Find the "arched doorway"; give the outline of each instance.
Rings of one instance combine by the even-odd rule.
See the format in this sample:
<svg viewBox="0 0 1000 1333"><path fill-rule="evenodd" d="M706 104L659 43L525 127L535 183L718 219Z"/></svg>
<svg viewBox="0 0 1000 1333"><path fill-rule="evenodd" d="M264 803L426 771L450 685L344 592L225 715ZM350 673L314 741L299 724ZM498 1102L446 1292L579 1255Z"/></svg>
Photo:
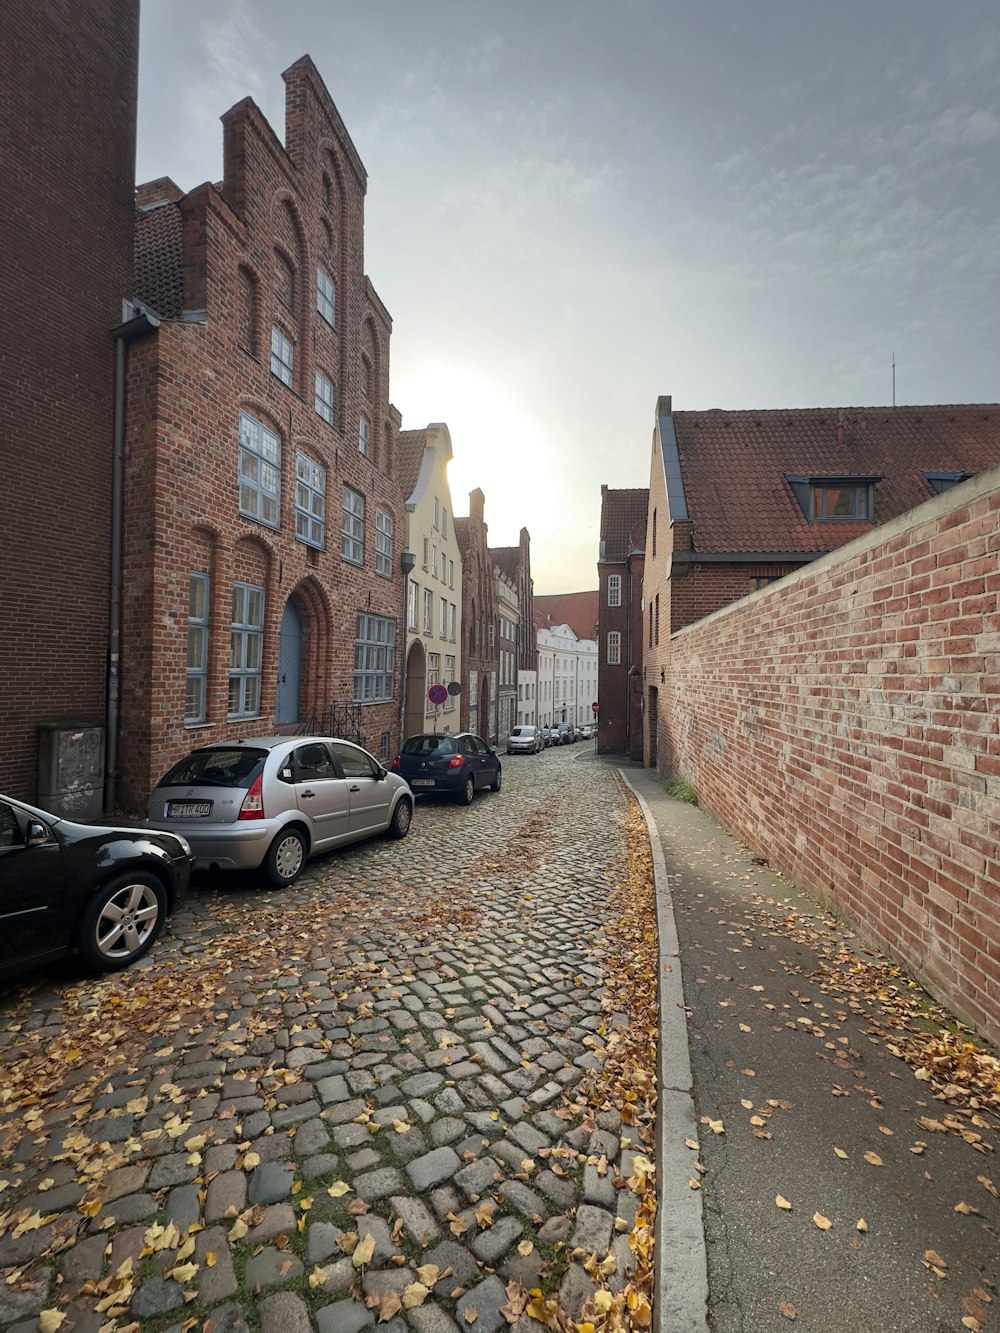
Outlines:
<svg viewBox="0 0 1000 1333"><path fill-rule="evenodd" d="M426 666L426 656L423 644L419 639L412 643L407 653L406 670L406 699L404 719L404 738L421 733L425 730Z"/></svg>
<svg viewBox="0 0 1000 1333"><path fill-rule="evenodd" d="M275 720L279 726L299 723L300 686L302 663L303 624L301 615L294 598L290 598L286 605L282 618L279 634L278 678L276 695Z"/></svg>

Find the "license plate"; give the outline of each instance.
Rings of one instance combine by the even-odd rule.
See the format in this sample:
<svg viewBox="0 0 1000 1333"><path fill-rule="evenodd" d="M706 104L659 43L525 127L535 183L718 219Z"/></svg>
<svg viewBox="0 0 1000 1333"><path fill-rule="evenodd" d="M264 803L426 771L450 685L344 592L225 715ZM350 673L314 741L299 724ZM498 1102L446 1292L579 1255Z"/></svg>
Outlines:
<svg viewBox="0 0 1000 1333"><path fill-rule="evenodd" d="M167 802L165 814L169 818L193 818L208 817L212 810L212 802Z"/></svg>
<svg viewBox="0 0 1000 1333"><path fill-rule="evenodd" d="M435 786L435 779L412 779L410 785L414 787L431 787Z"/></svg>

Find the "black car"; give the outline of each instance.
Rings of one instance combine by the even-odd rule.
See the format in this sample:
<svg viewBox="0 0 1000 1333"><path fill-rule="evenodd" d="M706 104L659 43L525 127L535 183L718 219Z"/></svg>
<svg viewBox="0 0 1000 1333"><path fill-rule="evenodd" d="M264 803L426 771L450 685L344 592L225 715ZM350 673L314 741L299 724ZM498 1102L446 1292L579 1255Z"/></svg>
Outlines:
<svg viewBox="0 0 1000 1333"><path fill-rule="evenodd" d="M471 804L477 790L487 786L496 792L500 792L502 780L501 764L496 752L480 737L471 733L425 733L407 738L399 755L394 758L390 767L406 781L415 795L453 795L466 804Z"/></svg>
<svg viewBox="0 0 1000 1333"><path fill-rule="evenodd" d="M0 976L9 975L77 951L87 965L102 972L123 969L146 953L160 933L166 917L187 890L194 860L188 842L175 834L134 827L77 823L0 795Z"/></svg>

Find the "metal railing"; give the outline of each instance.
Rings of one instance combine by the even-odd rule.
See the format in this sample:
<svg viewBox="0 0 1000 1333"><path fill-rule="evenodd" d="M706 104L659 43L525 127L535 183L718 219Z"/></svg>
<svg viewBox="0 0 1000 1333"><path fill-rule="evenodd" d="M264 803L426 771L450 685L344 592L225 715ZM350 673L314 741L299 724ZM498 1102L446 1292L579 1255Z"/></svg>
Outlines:
<svg viewBox="0 0 1000 1333"><path fill-rule="evenodd" d="M356 703L335 701L325 710L314 711L299 724L297 734L325 735L338 737L349 740L363 746L364 740L362 729L362 706Z"/></svg>

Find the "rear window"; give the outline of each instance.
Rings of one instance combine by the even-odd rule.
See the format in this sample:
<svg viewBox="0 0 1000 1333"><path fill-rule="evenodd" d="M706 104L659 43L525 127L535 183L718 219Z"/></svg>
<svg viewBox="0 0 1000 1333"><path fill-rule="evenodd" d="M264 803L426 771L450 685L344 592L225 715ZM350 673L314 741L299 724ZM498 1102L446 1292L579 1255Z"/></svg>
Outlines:
<svg viewBox="0 0 1000 1333"><path fill-rule="evenodd" d="M458 752L457 744L454 738L449 736L421 735L409 738L405 742L402 749L403 754L420 756L437 755L452 755Z"/></svg>
<svg viewBox="0 0 1000 1333"><path fill-rule="evenodd" d="M197 750L175 765L160 782L158 787L195 785L248 788L262 769L267 756L267 750L240 747Z"/></svg>

